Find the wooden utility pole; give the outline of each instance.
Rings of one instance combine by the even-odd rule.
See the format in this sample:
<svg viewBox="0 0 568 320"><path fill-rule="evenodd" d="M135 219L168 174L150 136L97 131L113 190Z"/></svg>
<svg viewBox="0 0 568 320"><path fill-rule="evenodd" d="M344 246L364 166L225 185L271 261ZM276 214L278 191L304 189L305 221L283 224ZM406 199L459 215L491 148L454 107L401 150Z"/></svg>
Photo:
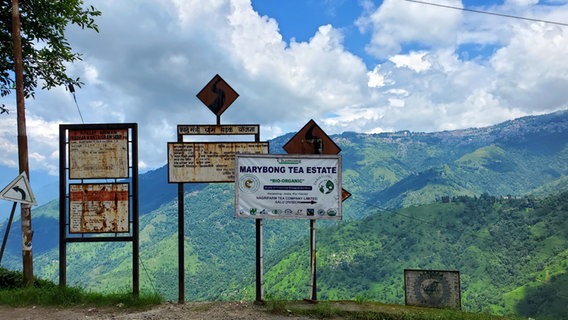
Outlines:
<svg viewBox="0 0 568 320"><path fill-rule="evenodd" d="M18 0L12 0L12 35L14 56L17 108L18 154L19 162L19 172L25 172L29 178L28 146L26 129L24 83L23 78L23 64L21 38L19 6ZM22 247L23 268L24 286L33 286L32 238L33 234L31 220L31 205L27 204L21 204Z"/></svg>

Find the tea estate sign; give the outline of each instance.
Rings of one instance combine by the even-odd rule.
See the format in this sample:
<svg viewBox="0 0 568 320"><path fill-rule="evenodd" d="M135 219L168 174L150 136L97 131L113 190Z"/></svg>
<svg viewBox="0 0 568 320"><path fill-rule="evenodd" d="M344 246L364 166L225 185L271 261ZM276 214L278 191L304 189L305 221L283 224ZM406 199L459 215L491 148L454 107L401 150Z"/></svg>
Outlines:
<svg viewBox="0 0 568 320"><path fill-rule="evenodd" d="M337 155L266 155L237 154L235 169L235 217L240 218L249 218L262 219L266 218L295 219L341 219L341 203L342 199L341 178L341 157Z"/></svg>

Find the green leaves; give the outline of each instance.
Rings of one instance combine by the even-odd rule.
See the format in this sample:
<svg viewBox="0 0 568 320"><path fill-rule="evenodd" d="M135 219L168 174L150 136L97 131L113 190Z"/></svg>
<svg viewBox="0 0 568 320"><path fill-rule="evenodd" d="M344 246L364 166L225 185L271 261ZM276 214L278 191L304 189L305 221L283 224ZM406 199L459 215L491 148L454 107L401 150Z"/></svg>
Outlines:
<svg viewBox="0 0 568 320"><path fill-rule="evenodd" d="M57 86L72 84L79 87L83 84L78 78L72 78L67 75L66 65L81 60L81 54L74 52L65 36L66 28L71 25L94 30L98 32L98 27L94 19L102 13L92 6L83 9L83 0L30 0L20 2L22 50L24 69L24 93L26 98L33 97L38 84L42 80L42 89L50 89ZM4 96L11 93L15 85L12 35L11 0L0 0L0 95Z"/></svg>

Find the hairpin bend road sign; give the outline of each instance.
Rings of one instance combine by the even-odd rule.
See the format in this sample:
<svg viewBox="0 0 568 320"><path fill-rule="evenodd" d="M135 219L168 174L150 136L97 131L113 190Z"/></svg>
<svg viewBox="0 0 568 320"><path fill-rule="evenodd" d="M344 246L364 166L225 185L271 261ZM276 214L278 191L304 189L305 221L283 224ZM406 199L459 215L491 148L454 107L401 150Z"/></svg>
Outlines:
<svg viewBox="0 0 568 320"><path fill-rule="evenodd" d="M238 98L239 94L231 87L217 74L209 82L197 95L198 99L202 102L218 117Z"/></svg>

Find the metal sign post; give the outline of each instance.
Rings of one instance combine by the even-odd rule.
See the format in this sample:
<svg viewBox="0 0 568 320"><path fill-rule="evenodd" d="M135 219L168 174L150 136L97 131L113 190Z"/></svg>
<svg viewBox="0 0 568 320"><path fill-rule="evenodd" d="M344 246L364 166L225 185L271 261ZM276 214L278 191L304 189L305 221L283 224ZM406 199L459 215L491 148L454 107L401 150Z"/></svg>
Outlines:
<svg viewBox="0 0 568 320"><path fill-rule="evenodd" d="M338 154L341 150L325 132L311 119L295 136L291 138L283 148L290 154ZM310 248L311 280L311 291L310 300L317 303L316 259L316 235L315 220L310 220ZM351 195L346 191L342 193L342 200L346 199Z"/></svg>
<svg viewBox="0 0 568 320"><path fill-rule="evenodd" d="M8 222L3 240L1 249L0 250L0 265L2 260L5 248L9 234L13 218L14 214L17 204L17 202L14 202L12 207Z"/></svg>
<svg viewBox="0 0 568 320"><path fill-rule="evenodd" d="M132 242L132 290L134 296L138 296L140 288L139 277L139 211L138 188L138 132L136 123L124 124L92 124L60 125L60 182L59 269L59 285L65 288L67 280L67 244L89 242Z"/></svg>
<svg viewBox="0 0 568 320"><path fill-rule="evenodd" d="M239 97L238 93L234 90L217 74L197 95L198 99L210 109L216 116L216 125L177 125L177 142L168 142L168 183L178 183L178 303L183 304L185 300L184 288L185 284L184 260L184 215L185 211L184 200L184 183L201 182L235 182L235 176L234 164L236 154L242 153L263 154L270 152L268 142L260 142L259 135L259 125L221 125L220 115ZM256 273L257 277L256 298L257 302L263 302L262 255L262 221L256 221ZM187 135L254 135L254 142L184 142L183 138Z"/></svg>

